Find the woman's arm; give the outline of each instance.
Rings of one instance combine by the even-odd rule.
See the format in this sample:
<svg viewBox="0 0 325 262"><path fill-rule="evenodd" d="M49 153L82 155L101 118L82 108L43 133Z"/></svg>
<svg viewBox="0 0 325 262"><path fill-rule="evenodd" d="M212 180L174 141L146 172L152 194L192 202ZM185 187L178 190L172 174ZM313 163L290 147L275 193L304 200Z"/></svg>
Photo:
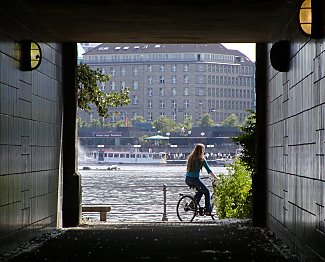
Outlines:
<svg viewBox="0 0 325 262"><path fill-rule="evenodd" d="M207 162L205 158L203 161L203 165L207 171L210 176L214 179L217 180L218 178L213 172Z"/></svg>

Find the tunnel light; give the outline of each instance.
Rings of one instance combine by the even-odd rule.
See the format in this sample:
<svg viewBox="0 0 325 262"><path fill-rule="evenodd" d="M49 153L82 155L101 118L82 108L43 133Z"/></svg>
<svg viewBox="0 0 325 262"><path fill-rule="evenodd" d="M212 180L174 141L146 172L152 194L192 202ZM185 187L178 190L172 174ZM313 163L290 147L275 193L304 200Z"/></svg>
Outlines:
<svg viewBox="0 0 325 262"><path fill-rule="evenodd" d="M31 71L36 69L40 66L42 58L42 52L40 47L39 44L33 41L27 40L25 40L21 42L21 69L24 71Z"/></svg>
<svg viewBox="0 0 325 262"><path fill-rule="evenodd" d="M307 36L311 37L312 38L322 38L324 35L324 23L325 17L324 19L325 14L324 9L324 0L304 0L301 5L300 7L299 16L299 23L301 31Z"/></svg>

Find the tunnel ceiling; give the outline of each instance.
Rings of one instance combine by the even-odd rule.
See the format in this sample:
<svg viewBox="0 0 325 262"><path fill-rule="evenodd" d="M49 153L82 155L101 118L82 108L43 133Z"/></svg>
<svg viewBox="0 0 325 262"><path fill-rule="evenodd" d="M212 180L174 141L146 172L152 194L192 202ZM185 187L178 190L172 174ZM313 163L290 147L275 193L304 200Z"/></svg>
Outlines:
<svg viewBox="0 0 325 262"><path fill-rule="evenodd" d="M18 31L21 25L32 32L38 32L42 37L41 41L103 42L136 42L191 43L230 42L260 42L271 41L281 35L292 16L298 1L290 0L183 0L95 0L43 0L8 0L0 6L1 15L0 22L7 28L11 28L12 32ZM17 23L6 24L9 17L13 18Z"/></svg>

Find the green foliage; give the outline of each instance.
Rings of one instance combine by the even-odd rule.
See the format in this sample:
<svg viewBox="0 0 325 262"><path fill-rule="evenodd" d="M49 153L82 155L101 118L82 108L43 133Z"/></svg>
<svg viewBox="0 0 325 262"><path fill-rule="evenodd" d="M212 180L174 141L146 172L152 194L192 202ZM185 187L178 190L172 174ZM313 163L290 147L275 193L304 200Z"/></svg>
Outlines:
<svg viewBox="0 0 325 262"><path fill-rule="evenodd" d="M204 113L200 122L199 121L199 126L204 127L211 127L215 126L215 124L213 120L211 115L209 113L205 113L205 115Z"/></svg>
<svg viewBox="0 0 325 262"><path fill-rule="evenodd" d="M217 183L216 187L214 187L214 197L213 201L217 208L217 214L220 219L227 218L250 218L252 215L252 184L251 171L244 162L237 158L234 162L229 166L227 175L223 174L220 175L220 179Z"/></svg>
<svg viewBox="0 0 325 262"><path fill-rule="evenodd" d="M94 118L89 124L90 127L102 127L103 126L101 121L97 118Z"/></svg>
<svg viewBox="0 0 325 262"><path fill-rule="evenodd" d="M149 140L147 140L145 139L149 136L145 135L144 135L142 136L137 138L137 143L142 145L146 145L149 144Z"/></svg>
<svg viewBox="0 0 325 262"><path fill-rule="evenodd" d="M143 116L138 116L138 115L134 117L133 117L131 121L132 123L139 122L146 122L146 121Z"/></svg>
<svg viewBox="0 0 325 262"><path fill-rule="evenodd" d="M163 134L167 132L172 132L180 129L176 122L170 118L169 118L165 116L161 116L153 122L153 126L157 129L155 130L162 132Z"/></svg>
<svg viewBox="0 0 325 262"><path fill-rule="evenodd" d="M188 131L192 129L193 125L193 120L192 116L188 116L190 117L185 118L182 124L182 127L183 125L185 131Z"/></svg>
<svg viewBox="0 0 325 262"><path fill-rule="evenodd" d="M236 114L230 114L222 123L221 125L223 126L234 127L238 127L239 125L239 123L238 118Z"/></svg>
<svg viewBox="0 0 325 262"><path fill-rule="evenodd" d="M256 158L256 151L255 153L256 145L256 114L253 110L248 110L251 114L248 116L246 118L243 125L238 127L243 133L232 139L236 144L240 145L243 149L242 154L240 157L241 160L247 164L249 168L253 171L255 171L256 166L255 162Z"/></svg>
<svg viewBox="0 0 325 262"><path fill-rule="evenodd" d="M79 117L78 116L77 121L78 127L88 127L89 125L89 123L83 120Z"/></svg>
<svg viewBox="0 0 325 262"><path fill-rule="evenodd" d="M92 109L91 106L92 104L96 106L99 116L104 117L109 117L109 108L112 108L129 104L130 102L128 89L122 90L116 93L114 92L106 93L100 90L99 86L96 84L99 82L108 82L110 79L108 75L103 75L98 67L95 71L85 64L79 64L77 70L78 94L78 107L84 111L88 112Z"/></svg>
<svg viewBox="0 0 325 262"><path fill-rule="evenodd" d="M111 123L111 127L126 127L126 122L123 120L119 120L114 123Z"/></svg>

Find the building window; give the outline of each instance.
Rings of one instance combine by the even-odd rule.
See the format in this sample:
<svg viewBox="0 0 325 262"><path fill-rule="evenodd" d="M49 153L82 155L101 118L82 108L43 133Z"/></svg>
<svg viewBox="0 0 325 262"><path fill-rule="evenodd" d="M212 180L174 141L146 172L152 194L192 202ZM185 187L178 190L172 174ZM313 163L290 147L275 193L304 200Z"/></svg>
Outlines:
<svg viewBox="0 0 325 262"><path fill-rule="evenodd" d="M116 122L116 117L113 113L110 117L110 120L108 120L112 123Z"/></svg>
<svg viewBox="0 0 325 262"><path fill-rule="evenodd" d="M102 82L101 85L101 90L104 91L105 89L105 82Z"/></svg>
<svg viewBox="0 0 325 262"><path fill-rule="evenodd" d="M184 96L188 96L189 94L189 88L188 87L184 87Z"/></svg>
<svg viewBox="0 0 325 262"><path fill-rule="evenodd" d="M204 64L199 64L198 67L198 71L202 72L203 70L204 72Z"/></svg>
<svg viewBox="0 0 325 262"><path fill-rule="evenodd" d="M138 90L139 89L138 82L139 81L133 81L132 84L133 90Z"/></svg>
<svg viewBox="0 0 325 262"><path fill-rule="evenodd" d="M178 76L174 75L172 77L172 84L177 84L177 77Z"/></svg>
<svg viewBox="0 0 325 262"><path fill-rule="evenodd" d="M121 75L124 76L125 76L126 72L125 68L123 66L121 70Z"/></svg>
<svg viewBox="0 0 325 262"><path fill-rule="evenodd" d="M114 67L111 67L110 72L111 76L115 76L115 74L116 72Z"/></svg>
<svg viewBox="0 0 325 262"><path fill-rule="evenodd" d="M164 100L160 100L160 108L165 108L165 101Z"/></svg>
<svg viewBox="0 0 325 262"><path fill-rule="evenodd" d="M164 65L160 65L160 72L164 72L165 70L165 66Z"/></svg>
<svg viewBox="0 0 325 262"><path fill-rule="evenodd" d="M184 106L185 108L189 108L189 100L184 100Z"/></svg>
<svg viewBox="0 0 325 262"><path fill-rule="evenodd" d="M176 72L177 70L177 65L173 65L172 68L172 72Z"/></svg>
<svg viewBox="0 0 325 262"><path fill-rule="evenodd" d="M152 72L152 65L148 65L147 68L147 72Z"/></svg>
<svg viewBox="0 0 325 262"><path fill-rule="evenodd" d="M147 82L148 84L152 84L153 80L152 76L148 76L147 78Z"/></svg>
<svg viewBox="0 0 325 262"><path fill-rule="evenodd" d="M197 95L200 96L204 96L205 94L205 88L200 87L198 88L197 89Z"/></svg>
<svg viewBox="0 0 325 262"><path fill-rule="evenodd" d="M160 87L159 90L159 96L164 96L165 95L165 91L164 87Z"/></svg>
<svg viewBox="0 0 325 262"><path fill-rule="evenodd" d="M165 77L164 76L160 76L160 82L161 84L165 83Z"/></svg>
<svg viewBox="0 0 325 262"><path fill-rule="evenodd" d="M172 108L177 108L177 101L176 100L172 100Z"/></svg>
<svg viewBox="0 0 325 262"><path fill-rule="evenodd" d="M165 112L160 112L160 116L163 117L161 116L165 116Z"/></svg>
<svg viewBox="0 0 325 262"><path fill-rule="evenodd" d="M132 104L136 105L136 103L137 105L139 101L138 100L138 96L137 95L133 95L132 98Z"/></svg>
<svg viewBox="0 0 325 262"><path fill-rule="evenodd" d="M147 96L151 97L152 95L153 97L153 89L152 88L148 88L147 91Z"/></svg>
<svg viewBox="0 0 325 262"><path fill-rule="evenodd" d="M189 82L189 76L188 75L184 75L183 78L183 82L184 84L188 84Z"/></svg>
<svg viewBox="0 0 325 262"><path fill-rule="evenodd" d="M188 118L189 116L189 115L186 111L184 114L184 120Z"/></svg>
<svg viewBox="0 0 325 262"><path fill-rule="evenodd" d="M115 81L112 81L111 84L111 90L113 91L117 90L116 89Z"/></svg>
<svg viewBox="0 0 325 262"><path fill-rule="evenodd" d="M146 101L148 102L148 108L152 108L152 100L151 100Z"/></svg>
<svg viewBox="0 0 325 262"><path fill-rule="evenodd" d="M172 87L171 91L172 95L172 96L176 96L177 94L177 88L176 87Z"/></svg>
<svg viewBox="0 0 325 262"><path fill-rule="evenodd" d="M120 84L121 84L121 88L123 91L126 87L126 85L125 81L121 81Z"/></svg>
<svg viewBox="0 0 325 262"><path fill-rule="evenodd" d="M188 64L184 64L184 67L183 68L185 72L189 71L189 65Z"/></svg>
<svg viewBox="0 0 325 262"><path fill-rule="evenodd" d="M152 121L153 119L153 117L152 112L147 112L147 121Z"/></svg>
<svg viewBox="0 0 325 262"><path fill-rule="evenodd" d="M177 119L177 113L176 112L172 112L172 120L176 121Z"/></svg>
<svg viewBox="0 0 325 262"><path fill-rule="evenodd" d="M134 67L133 70L133 76L137 76L138 74L138 67Z"/></svg>

